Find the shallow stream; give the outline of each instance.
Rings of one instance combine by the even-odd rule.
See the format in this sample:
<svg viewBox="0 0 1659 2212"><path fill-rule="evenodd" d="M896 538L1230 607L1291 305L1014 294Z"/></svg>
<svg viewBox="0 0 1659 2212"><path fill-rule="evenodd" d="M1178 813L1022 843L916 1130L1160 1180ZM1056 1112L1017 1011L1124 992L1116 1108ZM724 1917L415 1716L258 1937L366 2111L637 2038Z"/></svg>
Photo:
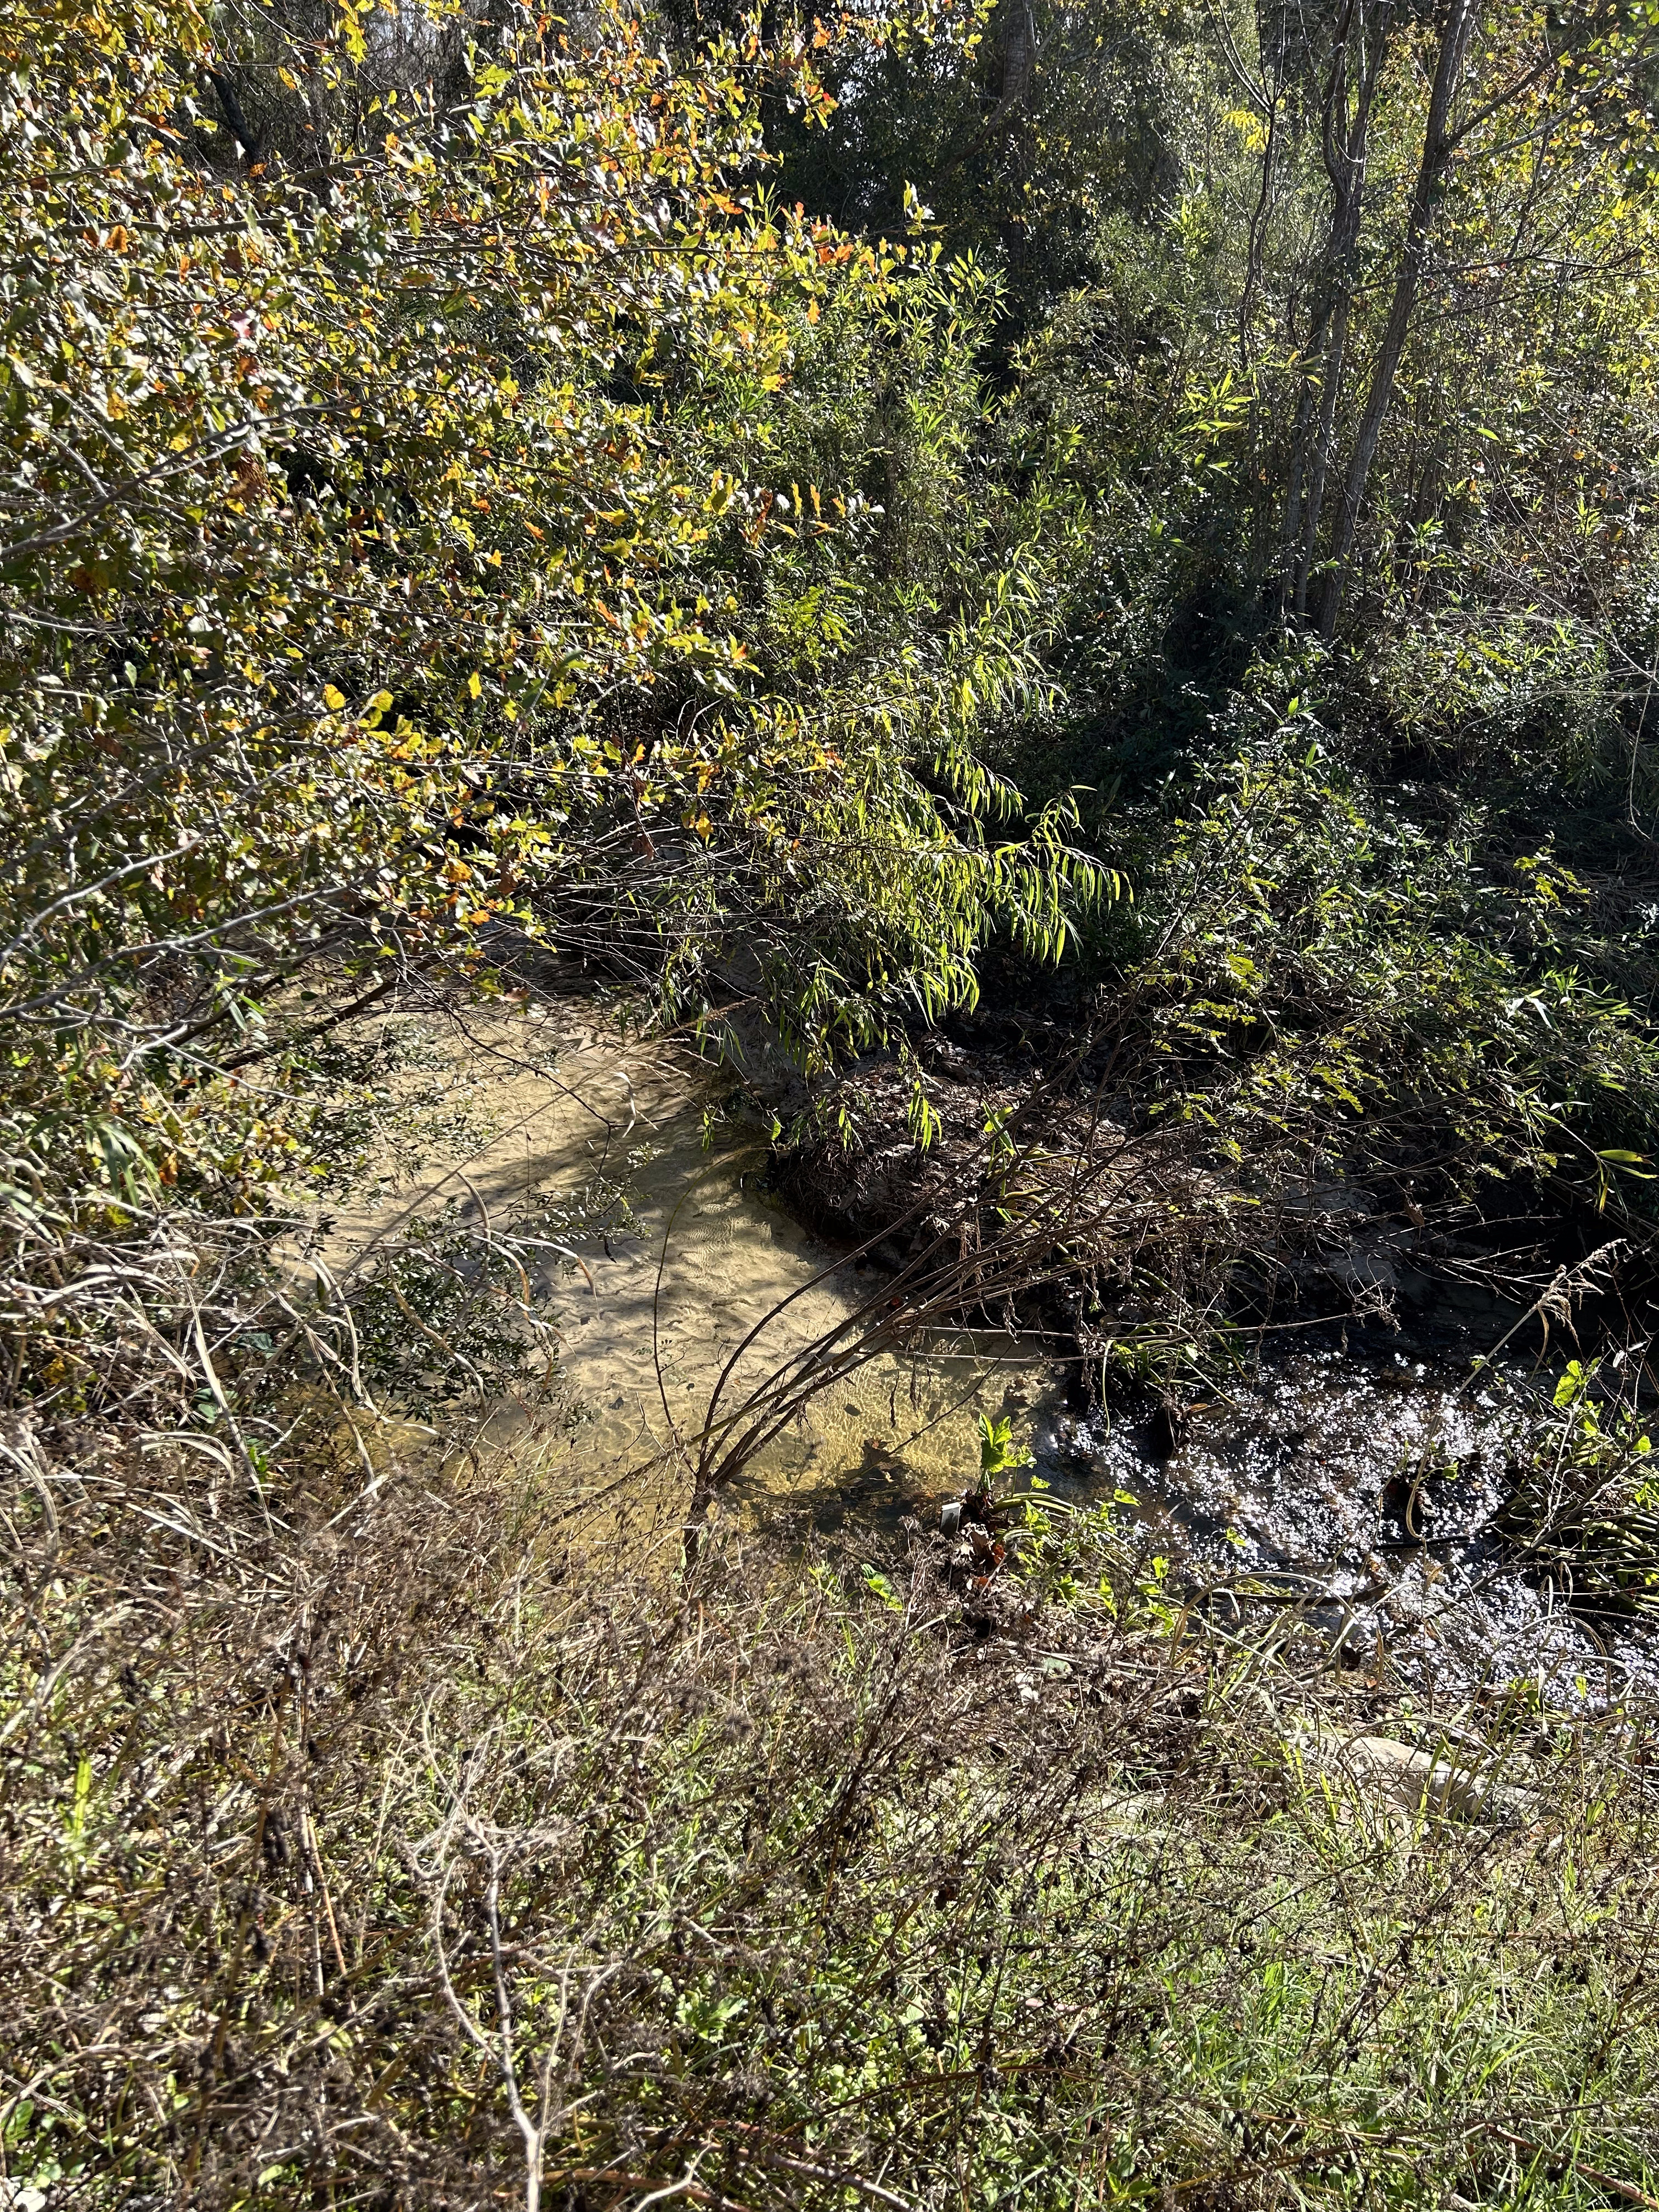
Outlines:
<svg viewBox="0 0 1659 2212"><path fill-rule="evenodd" d="M1513 1378L1471 1382L1472 1343L1450 1314L1427 1321L1414 1344L1376 1327L1214 1382L1174 1435L1150 1401L1141 1415L1066 1404L1067 1370L1008 1337L964 1332L920 1359L878 1357L772 1442L720 1500L726 1523L790 1543L873 1556L911 1514L927 1526L977 1474L977 1414L1010 1413L1039 1477L1063 1498L1117 1504L1128 1540L1167 1557L1189 1585L1208 1587L1211 1617L1260 1632L1275 1606L1321 1631L1337 1664L1381 1669L1439 1694L1531 1677L1550 1697L1598 1703L1659 1679L1648 1640L1632 1626L1587 1623L1517 1571L1486 1528L1498 1494ZM409 1073L390 1108L380 1176L331 1231L337 1255L358 1250L390 1225L448 1202L507 1221L532 1203L559 1222L567 1256L550 1255L536 1289L559 1327L558 1385L544 1404L503 1411L490 1425L494 1443L529 1455L572 1511L624 1543L672 1539L690 1500L690 1464L711 1389L729 1362L731 1401L879 1291L880 1275L850 1263L789 1216L767 1190L765 1149L752 1130L724 1116L709 1073L695 1058L563 1009L410 1019Z"/></svg>
<svg viewBox="0 0 1659 2212"><path fill-rule="evenodd" d="M852 1264L791 1217L766 1188L767 1150L751 1127L726 1118L708 1069L690 1054L630 1040L611 1026L563 1009L539 1018L533 1011L403 1017L404 1072L386 1103L386 1138L359 1203L331 1224L328 1257L337 1270L411 1218L450 1206L505 1225L532 1206L550 1214L569 1258L550 1257L535 1289L558 1326L559 1388L532 1415L506 1408L491 1425L493 1442L539 1453L542 1473L577 1510L633 1540L681 1525L691 1493L690 1468L710 1392L730 1363L723 1402L733 1406L793 1353L838 1325L880 1291L879 1273ZM917 1362L880 1356L814 1401L810 1419L776 1437L721 1498L720 1513L740 1527L801 1539L859 1531L872 1543L894 1534L902 1517L961 1491L978 1465L977 1414L1053 1396L1060 1374L1009 1337L965 1331Z"/></svg>
<svg viewBox="0 0 1659 2212"><path fill-rule="evenodd" d="M1045 1419L1036 1438L1039 1471L1070 1494L1097 1497L1105 1487L1135 1502L1124 1513L1197 1582L1218 1586L1207 1609L1223 1623L1282 1606L1316 1627L1340 1664L1389 1674L1427 1692L1445 1692L1532 1680L1553 1703L1613 1703L1637 1686L1659 1687L1653 1637L1633 1622L1584 1617L1526 1573L1491 1530L1522 1399L1538 1387L1522 1374L1474 1375L1472 1342L1401 1348L1406 1340L1373 1327L1358 1339L1274 1359L1211 1392L1173 1439L1158 1417L1115 1420L1104 1407ZM1225 1595L1229 1588L1253 1593L1241 1602Z"/></svg>

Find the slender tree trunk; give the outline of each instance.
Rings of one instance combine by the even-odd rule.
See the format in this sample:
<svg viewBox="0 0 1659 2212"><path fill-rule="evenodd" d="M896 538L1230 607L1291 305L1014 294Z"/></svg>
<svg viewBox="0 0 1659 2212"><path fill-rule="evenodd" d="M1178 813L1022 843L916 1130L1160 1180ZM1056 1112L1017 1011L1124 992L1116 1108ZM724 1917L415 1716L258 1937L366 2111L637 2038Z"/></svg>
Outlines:
<svg viewBox="0 0 1659 2212"><path fill-rule="evenodd" d="M1345 286L1336 300L1329 322L1320 386L1316 419L1307 472L1307 488L1294 575L1294 610L1299 620L1306 616L1309 579L1315 556L1334 434L1335 416L1346 354L1346 337L1351 313L1351 295Z"/></svg>
<svg viewBox="0 0 1659 2212"><path fill-rule="evenodd" d="M1363 0L1351 0L1339 23L1322 118L1322 151L1333 194L1330 230L1306 353L1309 364L1298 404L1291 478L1285 514L1284 565L1288 598L1299 618L1305 614L1308 581L1322 518L1351 312L1353 263L1364 210L1370 117L1387 50L1390 0L1378 0L1368 11ZM1347 56L1356 13L1358 18L1359 59L1353 107L1349 111Z"/></svg>
<svg viewBox="0 0 1659 2212"><path fill-rule="evenodd" d="M1036 60L1036 33L1034 9L1030 0L1013 0L1003 36L999 106L1003 109L1024 101L1030 92Z"/></svg>
<svg viewBox="0 0 1659 2212"><path fill-rule="evenodd" d="M1321 635L1328 640L1335 633L1346 587L1347 568L1378 440L1389 404L1428 258L1436 204L1457 143L1449 119L1476 12L1475 0L1451 0L1431 88L1419 172L1407 216L1406 236L1388 319L1349 465L1325 584L1320 621Z"/></svg>
<svg viewBox="0 0 1659 2212"><path fill-rule="evenodd" d="M1249 372L1255 352L1252 332L1262 264L1263 241L1271 211L1281 96L1276 83L1271 95L1262 157L1261 181L1248 236L1246 268L1238 313L1239 358L1242 370Z"/></svg>

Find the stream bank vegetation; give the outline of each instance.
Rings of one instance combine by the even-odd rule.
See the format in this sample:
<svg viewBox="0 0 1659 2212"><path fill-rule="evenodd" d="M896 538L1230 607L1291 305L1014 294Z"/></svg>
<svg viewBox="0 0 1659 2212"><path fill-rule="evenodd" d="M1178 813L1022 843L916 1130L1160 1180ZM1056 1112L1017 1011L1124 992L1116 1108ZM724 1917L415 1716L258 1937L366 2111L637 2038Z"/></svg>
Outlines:
<svg viewBox="0 0 1659 2212"><path fill-rule="evenodd" d="M980 1589L935 1544L866 1583L825 1563L796 1590L711 1547L683 1591L569 1559L563 1528L508 1471L360 1470L345 1452L277 1489L224 1480L198 1455L26 1469L33 1618L63 1640L12 1659L5 1959L9 2172L47 2203L634 2204L662 2190L709 2205L1620 2203L1651 2197L1659 2058L1652 1972L1651 1737L1646 1723L1565 1721L1516 1685L1458 1711L1402 1717L1385 1686L1325 1677L1245 1642L1184 1635L1167 1576L1103 1515L1061 1516L1033 1500L997 1545L1021 1562Z"/></svg>
<svg viewBox="0 0 1659 2212"><path fill-rule="evenodd" d="M1659 2202L1647 1712L1559 1711L1524 1678L1423 1711L1378 1664L1338 1669L1307 1623L1188 1587L1114 1512L986 1502L965 1533L859 1569L746 1558L711 1505L772 1433L862 1362L966 1315L1064 1343L1090 1388L1122 1371L1179 1396L1191 1364L1320 1316L1379 1322L1473 1279L1556 1342L1591 1289L1649 1335L1656 1044L1654 25L1638 7L1337 0L1310 9L923 4L886 16L281 0L15 0L0 20L0 1395L1 2187L13 2206L896 2206L1632 2204ZM532 1286L570 1220L455 1206L333 1273L312 1231L359 1173L378 1109L386 1006L555 992L603 981L728 1068L766 1120L791 1194L884 1269L864 1312L706 1418L684 1466L690 1553L647 1568L596 1554L477 1423L557 1373L556 1318ZM1500 1534L1566 1602L1641 1610L1659 1585L1640 1350L1614 1375L1587 1346L1552 1409L1517 1420Z"/></svg>

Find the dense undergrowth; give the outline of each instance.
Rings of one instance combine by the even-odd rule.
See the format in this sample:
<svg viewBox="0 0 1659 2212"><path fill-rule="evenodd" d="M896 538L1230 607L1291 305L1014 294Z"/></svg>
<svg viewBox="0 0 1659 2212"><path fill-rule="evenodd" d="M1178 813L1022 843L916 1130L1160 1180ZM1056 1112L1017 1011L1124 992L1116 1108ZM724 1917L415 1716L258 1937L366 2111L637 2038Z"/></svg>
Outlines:
<svg viewBox="0 0 1659 2212"><path fill-rule="evenodd" d="M609 1577L512 1474L437 1476L393 1458L369 1481L348 1451L260 1490L183 1459L99 1465L82 1443L76 1474L9 1461L8 1594L23 1624L6 1657L4 2030L7 2174L54 2204L534 2204L606 2208L665 2192L708 2205L1607 2205L1652 2193L1656 2130L1650 1741L1643 1723L1554 1720L1523 1695L1407 1724L1474 1788L1459 1816L1385 1796L1340 1752L1388 1702L1383 1691L1183 1638L1159 1583L1105 1525L1039 1540L997 1602L955 1588L935 1553L870 1587L706 1552L696 1583Z"/></svg>
<svg viewBox="0 0 1659 2212"><path fill-rule="evenodd" d="M702 1528L693 1572L586 1553L532 1480L476 1449L489 1407L556 1377L556 1332L531 1281L572 1224L465 1209L402 1223L337 1277L306 1234L359 1174L385 1067L374 1009L605 981L727 1063L849 1183L891 1159L907 1244L870 1310L890 1334L1060 1290L1069 1347L1169 1380L1207 1330L1356 1303L1338 1248L1364 1232L1421 1271L1478 1273L1558 1334L1621 1259L1642 1343L1656 1115L1654 30L1641 9L1341 1L1305 10L926 6L879 18L623 7L17 3L0 14L0 2179L27 2206L549 2205L1612 2205L1656 2199L1648 1715L1563 1719L1511 1683L1451 1716L1191 1618L1106 1524L1033 1540L983 1603L933 1551L864 1579L742 1559ZM1640 1404L1606 1407L1578 1370L1550 1435L1518 1435L1504 1539L1565 1595L1650 1606L1659 1554ZM1375 1728L1481 1775L1471 1802L1401 1810L1340 1749ZM782 1376L763 1420L792 1419L860 1347L849 1338Z"/></svg>
<svg viewBox="0 0 1659 2212"><path fill-rule="evenodd" d="M1111 1043L1115 1111L1182 1115L1206 1164L1273 1176L1288 1156L1457 1202L1495 1174L1543 1177L1560 1206L1644 1209L1652 1086L1650 205L1631 131L1653 66L1645 30L1615 16L1442 26L1457 111L1432 239L1406 191L1434 38L1355 4L1286 44L1253 32L1262 115L1237 106L1237 36L1122 24L1118 63L1071 69L1057 22L1029 80L972 125L994 53L1019 60L1002 15L774 27L484 16L21 11L6 27L6 541L0 547L7 1191L15 1265L98 1212L280 1211L341 1155L331 1037L417 975L490 990L527 946L622 977L725 1048L762 1025L817 1085L851 1052L896 1046L978 1000L988 957L1025 964L1004 994ZM854 146L879 207L897 118L918 149L987 132L975 216L944 149L935 210L897 192L890 240L836 225ZM1138 178L1086 167L1079 118L1095 101ZM1451 379L1447 349L1518 363L1511 390ZM1356 138L1328 176L1306 133L1343 113ZM1370 295L1397 265L1400 331ZM1002 198L1012 162L1030 188L1017 221Z"/></svg>

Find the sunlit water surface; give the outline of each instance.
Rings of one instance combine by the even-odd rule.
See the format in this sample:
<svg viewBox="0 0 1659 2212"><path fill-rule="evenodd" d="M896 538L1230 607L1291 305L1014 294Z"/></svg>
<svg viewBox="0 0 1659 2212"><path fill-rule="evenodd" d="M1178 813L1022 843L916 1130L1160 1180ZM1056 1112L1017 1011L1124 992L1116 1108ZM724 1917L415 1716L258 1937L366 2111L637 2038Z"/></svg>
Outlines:
<svg viewBox="0 0 1659 2212"><path fill-rule="evenodd" d="M1471 1379L1472 1345L1430 1317L1425 1351L1372 1328L1353 1341L1291 1354L1212 1387L1173 1440L1152 1410L1067 1406L1063 1368L1006 1337L963 1334L914 1360L883 1355L820 1396L720 1496L726 1528L866 1559L894 1541L908 1517L928 1527L978 1468L977 1415L1008 1413L1036 1457L1032 1473L1062 1498L1115 1506L1128 1544L1165 1558L1220 1628L1260 1645L1277 1609L1316 1632L1333 1660L1443 1692L1533 1679L1546 1695L1596 1703L1659 1683L1649 1643L1633 1625L1583 1620L1521 1571L1488 1529L1515 1417L1509 1381ZM852 1263L790 1217L767 1189L764 1146L723 1112L709 1073L692 1056L564 1010L422 1024L379 1176L331 1233L337 1261L402 1222L447 1203L508 1223L531 1207L550 1212L571 1257L548 1256L534 1290L559 1330L556 1387L493 1418L492 1441L532 1455L538 1476L577 1517L624 1547L656 1540L665 1556L690 1504L697 1435L716 1382L732 1407L783 1361L882 1293L879 1271Z"/></svg>

